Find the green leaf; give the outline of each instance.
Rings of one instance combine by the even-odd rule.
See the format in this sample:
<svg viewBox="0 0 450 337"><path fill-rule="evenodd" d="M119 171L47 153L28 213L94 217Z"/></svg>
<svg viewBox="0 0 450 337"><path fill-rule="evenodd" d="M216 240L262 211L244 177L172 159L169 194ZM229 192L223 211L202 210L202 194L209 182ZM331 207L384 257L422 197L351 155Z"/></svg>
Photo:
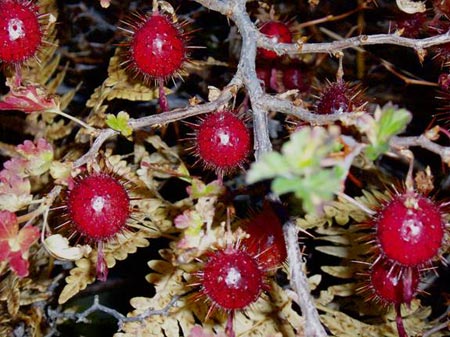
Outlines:
<svg viewBox="0 0 450 337"><path fill-rule="evenodd" d="M399 109L397 110L392 107L387 108L382 110L381 116L378 121L378 129L379 133L378 136L378 140L384 142L388 142L389 138L403 131L411 120L411 114L407 110L403 109Z"/></svg>
<svg viewBox="0 0 450 337"><path fill-rule="evenodd" d="M267 179L273 179L271 187L273 192L279 195L291 193L302 200L305 211L314 213L325 203L333 199L334 194L341 190L348 171L348 166L345 162L345 157L338 153L342 147L338 128L327 129L320 127L310 128L306 127L292 135L290 140L282 146L281 153L271 152L262 156L260 160L252 165L247 175L248 184Z"/></svg>
<svg viewBox="0 0 450 337"><path fill-rule="evenodd" d="M129 117L128 113L127 113L123 111L119 112L117 116L116 116L112 114L107 114L106 119L106 124L112 129L116 131L119 131L123 136L127 137L131 135L133 130L132 129L128 124L129 118Z"/></svg>
<svg viewBox="0 0 450 337"><path fill-rule="evenodd" d="M389 149L389 142L391 137L404 131L406 127L411 120L411 115L406 109L396 109L393 105L389 104L381 109L378 107L375 113L375 124L372 132L368 132L368 137L371 144L367 147L365 152L369 159L374 160L380 155L388 151Z"/></svg>
<svg viewBox="0 0 450 337"><path fill-rule="evenodd" d="M249 184L283 175L287 173L289 169L288 165L285 158L280 153L274 152L270 152L264 154L259 161L252 164L251 168L248 173L246 179Z"/></svg>

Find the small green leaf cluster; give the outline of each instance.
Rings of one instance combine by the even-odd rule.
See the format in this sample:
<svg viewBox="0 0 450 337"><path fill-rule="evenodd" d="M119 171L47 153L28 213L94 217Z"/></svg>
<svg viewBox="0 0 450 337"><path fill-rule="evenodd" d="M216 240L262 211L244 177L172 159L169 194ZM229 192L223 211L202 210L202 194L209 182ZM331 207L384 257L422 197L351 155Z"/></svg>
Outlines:
<svg viewBox="0 0 450 337"><path fill-rule="evenodd" d="M252 165L247 175L247 183L253 183L272 178L272 191L278 195L292 193L302 200L305 212L315 212L323 203L332 199L335 193L340 192L348 170L345 159L341 152L343 145L340 136L339 129L334 127L327 129L320 127L305 127L293 134L288 142L283 145L280 152L269 152L262 156L260 160Z"/></svg>
<svg viewBox="0 0 450 337"><path fill-rule="evenodd" d="M399 109L394 106L389 104L382 108L378 107L375 112L374 119L372 119L370 125L367 125L366 132L370 144L365 148L365 153L370 160L376 160L381 154L386 153L389 149L389 142L392 137L404 131L406 127L412 119L411 113L404 109Z"/></svg>

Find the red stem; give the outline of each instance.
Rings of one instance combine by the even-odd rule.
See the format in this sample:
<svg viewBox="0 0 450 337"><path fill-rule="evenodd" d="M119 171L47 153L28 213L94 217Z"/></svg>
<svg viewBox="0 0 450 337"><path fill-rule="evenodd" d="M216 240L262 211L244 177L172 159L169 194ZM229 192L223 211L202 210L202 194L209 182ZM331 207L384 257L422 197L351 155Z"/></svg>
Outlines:
<svg viewBox="0 0 450 337"><path fill-rule="evenodd" d="M16 73L15 80L15 86L18 87L21 85L22 81L22 70L20 65L19 64L15 64L15 75Z"/></svg>
<svg viewBox="0 0 450 337"><path fill-rule="evenodd" d="M399 337L408 337L408 336L404 327L402 318L401 313L401 304L395 304L396 317L396 321L398 333Z"/></svg>
<svg viewBox="0 0 450 337"><path fill-rule="evenodd" d="M231 310L228 316L225 329L225 332L228 337L234 337L236 336L233 328L234 314L234 310Z"/></svg>
<svg viewBox="0 0 450 337"><path fill-rule="evenodd" d="M107 280L108 273L108 269L104 255L103 250L103 243L101 240L98 242L97 255L97 264L96 268L97 278L99 281L103 281L103 282Z"/></svg>
<svg viewBox="0 0 450 337"><path fill-rule="evenodd" d="M161 112L164 112L169 111L169 106L166 94L165 95L164 80L162 79L158 79L159 93L159 103L161 110Z"/></svg>

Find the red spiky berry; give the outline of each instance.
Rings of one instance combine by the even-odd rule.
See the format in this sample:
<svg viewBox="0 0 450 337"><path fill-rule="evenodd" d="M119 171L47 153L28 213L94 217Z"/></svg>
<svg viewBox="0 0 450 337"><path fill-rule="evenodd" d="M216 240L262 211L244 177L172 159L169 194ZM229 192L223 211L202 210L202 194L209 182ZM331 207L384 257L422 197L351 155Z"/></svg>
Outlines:
<svg viewBox="0 0 450 337"><path fill-rule="evenodd" d="M250 255L255 256L264 270L272 270L278 268L286 259L287 255L286 248L281 221L270 204L266 203L264 206L262 211L251 219L244 228L249 237L244 240L242 244Z"/></svg>
<svg viewBox="0 0 450 337"><path fill-rule="evenodd" d="M310 76L305 70L300 67L295 65L292 65L283 70L283 75L282 80L284 85L287 90L297 89L301 92L305 92L309 91L310 87Z"/></svg>
<svg viewBox="0 0 450 337"><path fill-rule="evenodd" d="M251 138L249 130L243 121L232 112L227 110L223 110L208 115L202 119L198 125L194 125L195 131L195 136L193 140L193 144L195 155L202 161L206 168L213 169L220 175L230 172L242 166L245 162L251 150Z"/></svg>
<svg viewBox="0 0 450 337"><path fill-rule="evenodd" d="M385 261L378 261L371 267L370 274L370 286L373 291L373 298L385 304L409 304L417 291L420 278L419 272L417 268L402 268L400 269Z"/></svg>
<svg viewBox="0 0 450 337"><path fill-rule="evenodd" d="M282 88L280 84L279 73L278 69L276 67L272 67L267 65L263 65L261 66L257 66L256 71L257 76L260 81L262 81L264 85L264 89L268 92L281 92Z"/></svg>
<svg viewBox="0 0 450 337"><path fill-rule="evenodd" d="M292 43L292 34L288 26L284 23L277 21L268 21L263 24L260 30L260 32L266 35L274 43ZM261 58L268 60L274 60L278 58L278 55L274 51L266 50L268 49L259 48L258 53Z"/></svg>
<svg viewBox="0 0 450 337"><path fill-rule="evenodd" d="M73 228L76 232L89 241L102 241L112 237L124 228L130 215L130 199L127 191L121 182L113 176L106 173L95 173L78 179L72 189L68 192L67 199L67 207L68 217Z"/></svg>
<svg viewBox="0 0 450 337"><path fill-rule="evenodd" d="M264 287L264 275L260 268L256 259L243 250L229 247L225 249L219 250L211 254L208 258L203 268L198 274L201 286L201 292L208 297L215 306L225 310L238 310L243 309L258 299Z"/></svg>
<svg viewBox="0 0 450 337"><path fill-rule="evenodd" d="M446 0L433 0L433 8L436 14L436 15L449 17L450 15L450 2Z"/></svg>
<svg viewBox="0 0 450 337"><path fill-rule="evenodd" d="M437 256L444 240L445 224L439 206L429 198L413 192L406 192L406 193L395 195L392 200L382 207L374 220L374 224L376 229L376 237L383 255L388 259L394 263L406 266L419 266L427 263Z"/></svg>
<svg viewBox="0 0 450 337"><path fill-rule="evenodd" d="M360 288L360 291L370 291L369 300L374 300L384 305L393 305L396 313L396 323L399 337L408 337L403 324L401 313L401 304L409 305L417 292L420 279L420 275L418 269L414 267L400 267L385 260L378 260L371 268L369 274L369 280L365 287Z"/></svg>
<svg viewBox="0 0 450 337"><path fill-rule="evenodd" d="M393 23L393 29L402 31L402 36L410 38L417 38L424 33L427 27L426 23L428 20L426 12L422 13L408 14L403 12L398 15L397 19Z"/></svg>
<svg viewBox="0 0 450 337"><path fill-rule="evenodd" d="M315 112L319 114L337 114L345 112L349 112L358 110L364 107L365 103L360 99L360 91L357 86L353 86L341 80L334 82L328 82L326 86L322 89L315 107Z"/></svg>
<svg viewBox="0 0 450 337"><path fill-rule="evenodd" d="M256 69L256 74L258 78L264 85L264 89L270 88L271 70L271 68L266 66L262 67L257 66Z"/></svg>
<svg viewBox="0 0 450 337"><path fill-rule="evenodd" d="M19 64L35 56L42 42L43 34L39 20L40 15L36 6L31 1L15 0L4 0L0 2L0 12L2 13L0 17L0 61L12 64Z"/></svg>
<svg viewBox="0 0 450 337"><path fill-rule="evenodd" d="M438 78L438 83L441 90L447 93L450 91L450 74L448 73L441 73Z"/></svg>
<svg viewBox="0 0 450 337"><path fill-rule="evenodd" d="M159 79L166 79L178 74L187 58L187 48L186 46L187 36L182 30L181 26L175 23L166 15L157 12L153 12L148 15L134 14L133 18L124 21L123 23L130 28L121 28L131 36L126 44L128 48L124 61L129 69L136 75L142 76L145 81Z"/></svg>

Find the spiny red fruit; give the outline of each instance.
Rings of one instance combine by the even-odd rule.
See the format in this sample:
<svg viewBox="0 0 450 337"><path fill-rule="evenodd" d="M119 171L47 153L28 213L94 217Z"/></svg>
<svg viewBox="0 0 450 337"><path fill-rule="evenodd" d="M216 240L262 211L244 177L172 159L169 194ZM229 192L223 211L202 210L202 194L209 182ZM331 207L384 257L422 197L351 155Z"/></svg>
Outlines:
<svg viewBox="0 0 450 337"><path fill-rule="evenodd" d="M309 75L302 69L296 66L290 66L283 70L283 78L282 76L283 83L286 89L290 90L295 89L299 90L301 92L307 92L310 88L310 82Z"/></svg>
<svg viewBox="0 0 450 337"><path fill-rule="evenodd" d="M248 253L253 256L258 260L261 267L265 270L272 270L279 267L286 259L287 255L284 237L283 234L281 221L274 211L270 204L266 204L261 212L252 218L244 229L249 236L243 241L243 245Z"/></svg>
<svg viewBox="0 0 450 337"><path fill-rule="evenodd" d="M437 15L445 16L449 17L450 15L450 2L446 0L445 1L441 0L432 0L433 4L434 10Z"/></svg>
<svg viewBox="0 0 450 337"><path fill-rule="evenodd" d="M425 264L437 256L443 243L445 223L438 205L427 197L414 193L404 193L396 196L380 210L375 220L376 232L376 236L382 253L391 261L404 266L417 266Z"/></svg>
<svg viewBox="0 0 450 337"><path fill-rule="evenodd" d="M440 89L447 93L448 92L450 91L450 74L448 73L441 73L438 78L438 82Z"/></svg>
<svg viewBox="0 0 450 337"><path fill-rule="evenodd" d="M260 30L260 32L266 35L274 43L292 43L292 34L290 31L288 26L284 23L277 21L269 21L264 23ZM273 51L267 50L262 48L258 48L258 53L261 58L268 60L274 60L278 58L278 55Z"/></svg>
<svg viewBox="0 0 450 337"><path fill-rule="evenodd" d="M402 36L410 38L418 38L422 34L423 34L426 28L426 24L428 19L426 13L422 13L408 14L402 12L396 20L394 21L393 28L398 30L402 30Z"/></svg>
<svg viewBox="0 0 450 337"><path fill-rule="evenodd" d="M21 63L34 56L42 42L43 35L39 21L39 14L37 8L31 1L13 0L4 0L0 2L0 61L7 63Z"/></svg>
<svg viewBox="0 0 450 337"><path fill-rule="evenodd" d="M262 67L256 67L256 74L259 80L263 82L264 86L264 89L270 89L271 78L272 72L270 67L264 66Z"/></svg>
<svg viewBox="0 0 450 337"><path fill-rule="evenodd" d="M261 80L264 84L264 88L268 93L269 91L276 92L281 92L284 90L283 89L280 82L278 74L279 72L277 68L268 65L264 65L262 66L257 66L256 71L257 76L259 80Z"/></svg>
<svg viewBox="0 0 450 337"><path fill-rule="evenodd" d="M370 271L370 286L374 293L373 295L378 299L385 303L396 304L409 304L417 291L420 278L420 276L417 268L405 268L400 271L391 264L387 263L384 261L379 261L373 265Z"/></svg>
<svg viewBox="0 0 450 337"><path fill-rule="evenodd" d="M174 75L180 70L187 57L187 48L185 44L186 37L180 27L171 20L165 15L158 12L154 12L147 16L136 15L134 22L123 22L131 27L134 31L124 30L132 34L129 44L129 51L127 57L127 62L131 62L129 68L136 74L141 75L146 79L165 79Z"/></svg>
<svg viewBox="0 0 450 337"><path fill-rule="evenodd" d="M124 228L130 215L130 201L128 193L120 181L111 175L104 173L97 173L83 177L77 181L72 189L68 192L67 201L68 216L75 230L82 236L89 240L97 241L101 241L109 238L116 234Z"/></svg>
<svg viewBox="0 0 450 337"><path fill-rule="evenodd" d="M343 81L335 81L327 84L320 94L319 99L315 107L315 112L319 114L338 114L338 113L354 111L364 105L359 96L359 92L357 88L351 86L347 83Z"/></svg>
<svg viewBox="0 0 450 337"><path fill-rule="evenodd" d="M369 275L369 280L367 285L360 290L365 289L369 290L371 294L369 299L378 301L385 305L393 304L396 314L396 323L399 337L406 337L408 336L403 323L401 312L401 305L405 304L409 305L417 292L420 279L420 275L418 269L414 267L403 267L393 264L389 261L385 260L378 260L371 268Z"/></svg>
<svg viewBox="0 0 450 337"><path fill-rule="evenodd" d="M205 264L200 276L201 278L202 292L211 300L214 305L226 310L238 310L246 307L258 299L264 287L263 274L258 265L256 259L243 250L232 248L225 248L227 249L217 251L210 256Z"/></svg>
<svg viewBox="0 0 450 337"><path fill-rule="evenodd" d="M241 166L246 161L251 149L251 138L250 133L244 122L231 111L224 110L210 114L204 118L196 128L196 133L194 141L195 153L199 157L206 167L214 170L221 175L227 172L232 171Z"/></svg>

